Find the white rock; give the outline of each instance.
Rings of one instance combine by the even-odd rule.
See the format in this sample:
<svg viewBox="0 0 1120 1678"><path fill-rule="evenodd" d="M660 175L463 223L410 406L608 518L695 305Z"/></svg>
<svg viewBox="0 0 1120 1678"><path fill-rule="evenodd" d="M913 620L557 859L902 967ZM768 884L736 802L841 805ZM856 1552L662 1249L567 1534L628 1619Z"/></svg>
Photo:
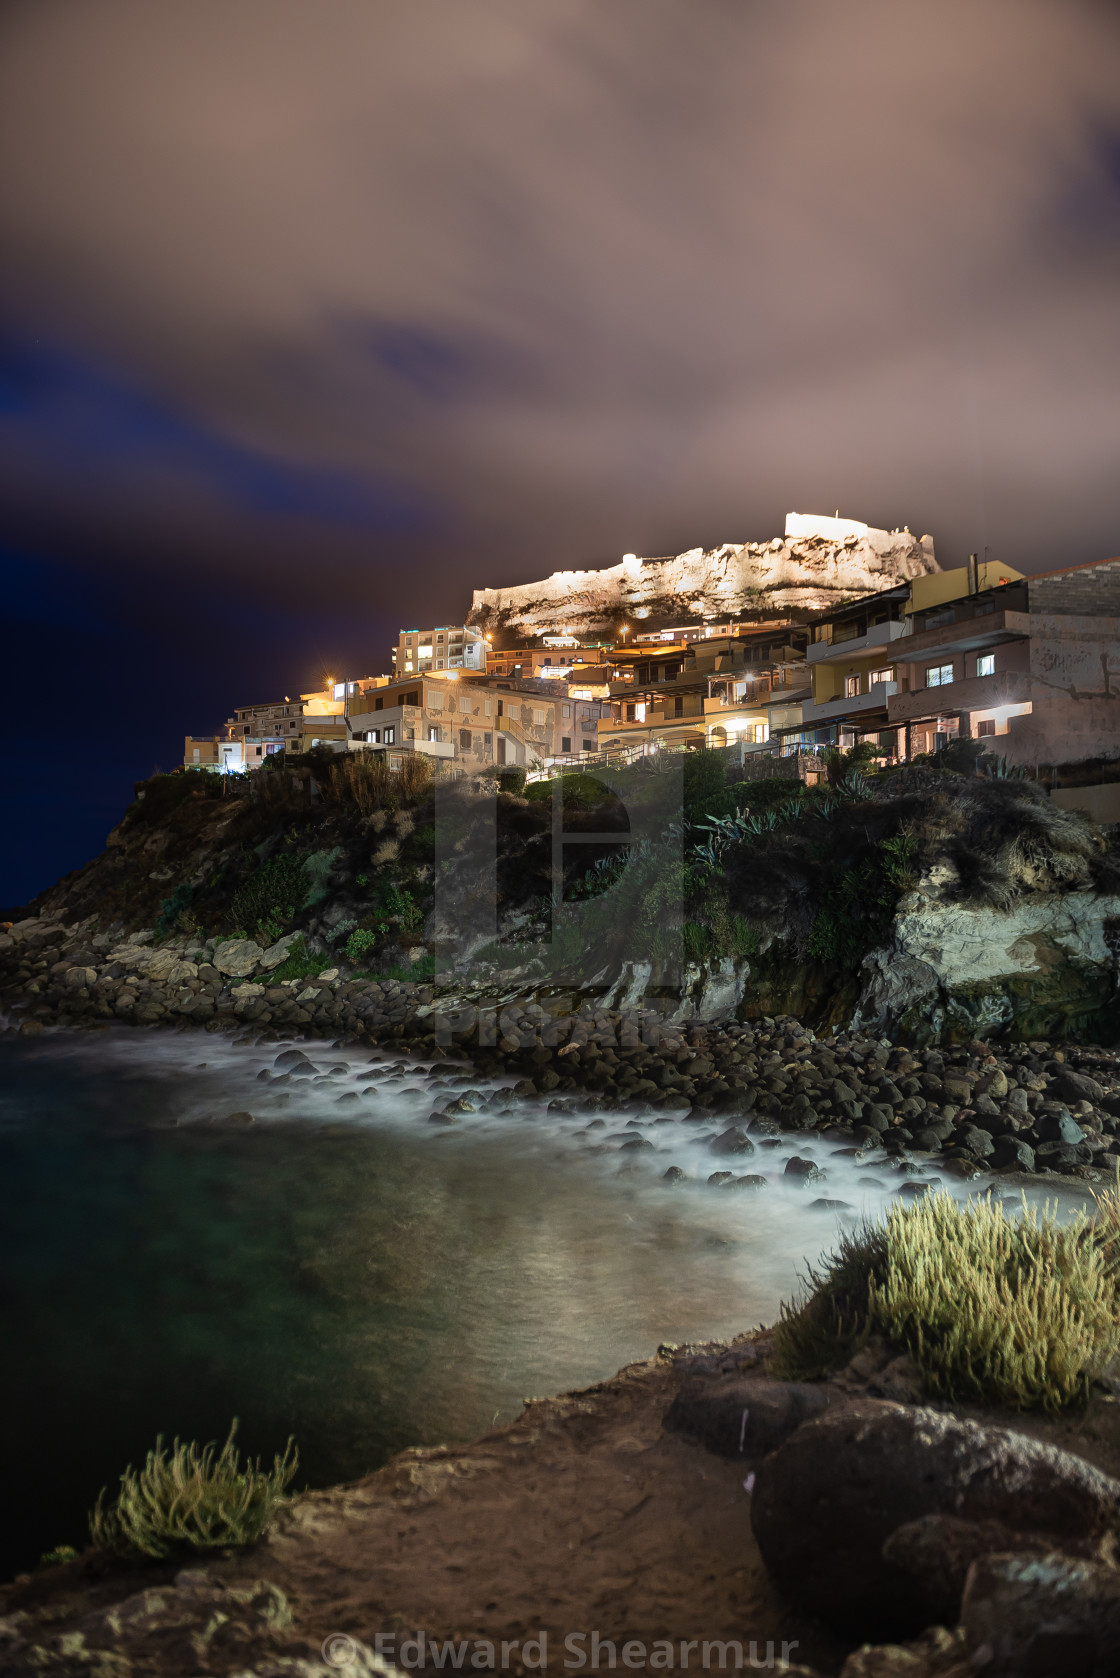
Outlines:
<svg viewBox="0 0 1120 1678"><path fill-rule="evenodd" d="M316 987L306 987L296 998L297 1002L302 1003L311 1001L319 997L321 993L320 989Z"/></svg>
<svg viewBox="0 0 1120 1678"><path fill-rule="evenodd" d="M339 976L339 970L336 968L328 968L318 975L319 979L324 982L330 982L336 980Z"/></svg>
<svg viewBox="0 0 1120 1678"><path fill-rule="evenodd" d="M246 981L231 988L231 996L237 1000L249 999L262 996L266 991L266 987L258 983Z"/></svg>
<svg viewBox="0 0 1120 1678"><path fill-rule="evenodd" d="M246 978L260 966L261 949L254 941L249 939L231 939L222 942L216 946L212 959L213 964L219 973L229 977Z"/></svg>
<svg viewBox="0 0 1120 1678"><path fill-rule="evenodd" d="M302 935L296 931L281 938L261 954L259 963L261 970L270 971L281 964L286 958L292 946Z"/></svg>
<svg viewBox="0 0 1120 1678"><path fill-rule="evenodd" d="M97 972L94 968L82 966L74 966L67 970L64 977L64 982L72 988L89 987L95 984L97 979Z"/></svg>

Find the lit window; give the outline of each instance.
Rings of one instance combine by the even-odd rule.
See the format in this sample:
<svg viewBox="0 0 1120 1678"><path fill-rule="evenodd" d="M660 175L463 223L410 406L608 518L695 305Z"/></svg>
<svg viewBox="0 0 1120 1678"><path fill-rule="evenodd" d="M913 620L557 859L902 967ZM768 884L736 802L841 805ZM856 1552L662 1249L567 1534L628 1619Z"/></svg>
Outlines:
<svg viewBox="0 0 1120 1678"><path fill-rule="evenodd" d="M978 677L994 675L995 671L995 653L979 654L976 663L976 673Z"/></svg>
<svg viewBox="0 0 1120 1678"><path fill-rule="evenodd" d="M395 727L386 727L384 730L384 742L387 744L393 744L395 741Z"/></svg>
<svg viewBox="0 0 1120 1678"><path fill-rule="evenodd" d="M851 675L844 678L844 698L851 698L860 696L860 677L857 675Z"/></svg>
<svg viewBox="0 0 1120 1678"><path fill-rule="evenodd" d="M932 667L926 667L926 688L931 688L949 685L953 683L953 665L951 663Z"/></svg>
<svg viewBox="0 0 1120 1678"><path fill-rule="evenodd" d="M871 685L893 682L895 679L895 672L893 666L881 669L871 671L870 676L870 681Z"/></svg>
<svg viewBox="0 0 1120 1678"><path fill-rule="evenodd" d="M433 655L433 645L420 645L418 651L419 658L426 658L430 659Z"/></svg>

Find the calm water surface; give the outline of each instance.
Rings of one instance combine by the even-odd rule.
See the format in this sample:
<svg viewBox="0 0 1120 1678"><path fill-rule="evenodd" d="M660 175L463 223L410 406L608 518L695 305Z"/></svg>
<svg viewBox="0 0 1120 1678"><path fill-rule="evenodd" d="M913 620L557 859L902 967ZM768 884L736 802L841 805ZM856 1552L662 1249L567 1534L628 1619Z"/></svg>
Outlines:
<svg viewBox="0 0 1120 1678"><path fill-rule="evenodd" d="M779 1182L784 1153L756 1154L743 1169L773 1172L774 1185L759 1195L719 1194L702 1183L716 1165L695 1125L648 1122L654 1153L619 1155L626 1116L551 1118L540 1108L466 1116L452 1129L427 1123L435 1094L443 1103L457 1092L364 1051L309 1047L320 1075L275 1088L259 1079L278 1051L199 1035L122 1032L87 1038L46 1036L29 1045L0 1040L0 1325L4 1344L2 1470L7 1516L0 1529L0 1574L31 1564L48 1546L83 1542L86 1512L101 1487L142 1456L157 1434L220 1438L237 1414L245 1446L270 1455L293 1432L301 1450L300 1483L323 1484L367 1473L404 1445L464 1439L519 1413L524 1399L589 1383L669 1342L731 1335L773 1317L802 1263L834 1241L837 1221ZM864 1210L877 1194L850 1171L845 1197ZM670 1189L659 1180L668 1163L682 1164L698 1184ZM235 1109L256 1115L251 1127L226 1122Z"/></svg>

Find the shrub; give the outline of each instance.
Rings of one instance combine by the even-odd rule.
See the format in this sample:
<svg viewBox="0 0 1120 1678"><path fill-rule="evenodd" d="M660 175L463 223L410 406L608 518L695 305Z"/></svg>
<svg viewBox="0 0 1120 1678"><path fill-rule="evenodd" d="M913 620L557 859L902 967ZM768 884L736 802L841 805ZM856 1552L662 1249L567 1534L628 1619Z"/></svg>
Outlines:
<svg viewBox="0 0 1120 1678"><path fill-rule="evenodd" d="M243 1468L234 1442L236 1418L220 1453L214 1442L200 1448L196 1442L182 1443L176 1438L169 1453L158 1437L141 1470L125 1469L116 1498L108 1505L104 1487L90 1516L90 1531L94 1544L118 1556L163 1559L181 1552L203 1553L254 1543L264 1532L295 1474L299 1458L291 1438L269 1472L261 1468L260 1460L247 1460Z"/></svg>
<svg viewBox="0 0 1120 1678"><path fill-rule="evenodd" d="M189 912L193 896L193 887L182 881L160 905L156 925L156 939L161 940L169 937L176 931L193 931L196 918Z"/></svg>
<svg viewBox="0 0 1120 1678"><path fill-rule="evenodd" d="M266 929L274 940L283 923L295 915L303 904L309 885L309 877L304 865L291 855L279 855L260 865L239 887L232 900L231 912L238 925L254 930L259 928Z"/></svg>
<svg viewBox="0 0 1120 1678"><path fill-rule="evenodd" d="M306 909L310 908L327 897L329 888L329 878L338 859L342 854L340 846L330 849L313 853L305 858L302 865L307 884L301 907Z"/></svg>
<svg viewBox="0 0 1120 1678"><path fill-rule="evenodd" d="M378 940L376 932L364 929L358 929L350 933L345 949L346 959L355 964L376 947Z"/></svg>
<svg viewBox="0 0 1120 1678"><path fill-rule="evenodd" d="M1095 1222L1080 1213L1063 1226L1053 1210L1023 1206L1021 1217L1006 1218L1002 1206L983 1201L962 1207L946 1194L935 1194L889 1212L884 1229L866 1229L842 1242L839 1251L820 1273L809 1272L810 1295L795 1309L784 1308L776 1336L776 1363L783 1373L815 1377L841 1365L870 1333L881 1333L889 1344L912 1355L930 1397L1056 1411L1086 1397L1089 1385L1120 1350L1120 1297L1117 1286L1120 1202L1115 1194L1103 1197Z"/></svg>

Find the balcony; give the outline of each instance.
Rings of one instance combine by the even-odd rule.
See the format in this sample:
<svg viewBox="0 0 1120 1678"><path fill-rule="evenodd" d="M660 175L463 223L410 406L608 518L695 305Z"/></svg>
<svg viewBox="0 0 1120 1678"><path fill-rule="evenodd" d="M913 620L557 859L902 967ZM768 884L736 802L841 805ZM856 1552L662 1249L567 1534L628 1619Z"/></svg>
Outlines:
<svg viewBox="0 0 1120 1678"><path fill-rule="evenodd" d="M889 620L870 627L864 635L840 641L809 643L806 656L809 665L848 661L874 651L908 635L910 626L907 621Z"/></svg>
<svg viewBox="0 0 1120 1678"><path fill-rule="evenodd" d="M891 724L900 723L943 712L982 711L1022 703L1030 698L1030 675L1026 672L998 672L989 676L965 678L942 686L918 689L903 693L895 693L888 703L888 717Z"/></svg>
<svg viewBox="0 0 1120 1678"><path fill-rule="evenodd" d="M807 699L802 705L802 720L806 727L888 708L889 704L898 693L898 682L891 681L873 684L866 693L848 697L842 697L820 704Z"/></svg>
<svg viewBox="0 0 1120 1678"><path fill-rule="evenodd" d="M908 661L926 659L940 653L965 652L1028 637L1030 632L1030 614L1021 611L1003 610L964 614L959 609L953 620L915 633L908 638L905 650L900 655Z"/></svg>

